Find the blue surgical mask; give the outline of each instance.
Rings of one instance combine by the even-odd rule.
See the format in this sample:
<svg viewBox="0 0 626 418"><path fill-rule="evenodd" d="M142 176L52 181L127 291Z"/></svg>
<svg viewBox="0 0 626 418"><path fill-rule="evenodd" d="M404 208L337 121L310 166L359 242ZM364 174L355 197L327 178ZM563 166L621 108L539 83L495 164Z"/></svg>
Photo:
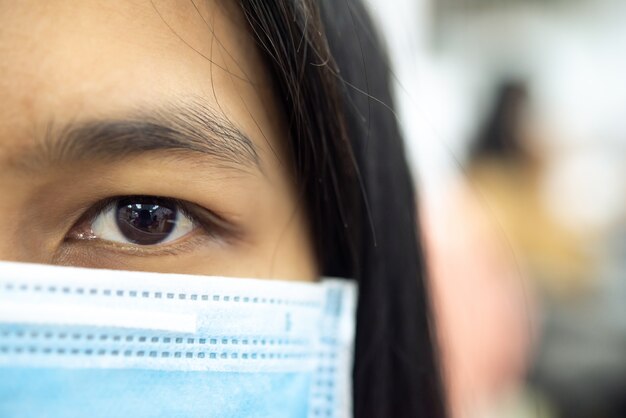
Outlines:
<svg viewBox="0 0 626 418"><path fill-rule="evenodd" d="M0 418L76 417L103 418L192 417L351 417L351 378L356 288L353 283L343 280L326 280L316 283L305 283L102 270L0 262Z"/></svg>

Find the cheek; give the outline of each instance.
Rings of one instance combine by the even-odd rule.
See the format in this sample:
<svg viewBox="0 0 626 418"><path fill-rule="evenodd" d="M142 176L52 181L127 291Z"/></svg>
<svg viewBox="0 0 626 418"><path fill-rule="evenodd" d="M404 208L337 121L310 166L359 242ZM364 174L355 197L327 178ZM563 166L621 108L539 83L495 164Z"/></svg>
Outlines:
<svg viewBox="0 0 626 418"><path fill-rule="evenodd" d="M265 265L265 276L270 277L288 279L299 279L312 281L319 277L319 270L313 245L313 237L301 207L288 206L291 210L288 215L280 218L276 217L272 220L268 220L268 233L264 240L264 244L260 246L256 256L259 261L259 265Z"/></svg>
<svg viewBox="0 0 626 418"><path fill-rule="evenodd" d="M254 204L247 208L246 217L249 221L248 230L253 231L251 242L251 246L247 248L248 254L256 267L258 273L265 277L270 277L286 279L316 280L319 276L319 269L313 243L313 236L306 213L305 200L297 196L293 186L286 180L290 178L279 171L285 166L271 166L273 172L268 174L274 176L274 181L266 181L252 193Z"/></svg>
<svg viewBox="0 0 626 418"><path fill-rule="evenodd" d="M298 214L290 221L284 232L279 238L273 254L276 263L271 265L272 271L271 277L292 278L300 278L311 281L315 280L319 277L320 273L314 249L312 244L313 240L307 224L303 218L302 214Z"/></svg>

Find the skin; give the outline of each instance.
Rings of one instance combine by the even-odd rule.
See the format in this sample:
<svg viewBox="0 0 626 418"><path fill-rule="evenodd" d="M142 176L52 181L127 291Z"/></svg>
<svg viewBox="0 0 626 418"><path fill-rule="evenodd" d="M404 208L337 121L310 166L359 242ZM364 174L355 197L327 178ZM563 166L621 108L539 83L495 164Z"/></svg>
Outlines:
<svg viewBox="0 0 626 418"><path fill-rule="evenodd" d="M287 130L283 111L278 102L268 73L240 12L226 2L208 1L174 1L147 0L67 1L62 0L9 2L0 0L0 195L0 259L5 260L132 270L302 280L314 281L318 274L308 226L286 156ZM184 107L199 103L227 120L251 140L258 156L258 166L226 164L209 155L161 150L136 153L129 157L102 158L93 155L59 160L40 150L49 149L64 125L105 120L138 120L157 111L165 115L172 106ZM104 199L128 195L150 195L168 197L189 201L198 210L218 216L233 232L216 232L199 227L174 242L149 246L111 242L82 232L90 228L85 213Z"/></svg>

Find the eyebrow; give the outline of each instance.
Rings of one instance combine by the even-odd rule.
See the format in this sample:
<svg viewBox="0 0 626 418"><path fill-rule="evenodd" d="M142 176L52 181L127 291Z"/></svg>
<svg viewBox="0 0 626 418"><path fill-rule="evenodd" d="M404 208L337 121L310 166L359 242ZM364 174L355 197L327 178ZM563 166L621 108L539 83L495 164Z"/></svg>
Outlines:
<svg viewBox="0 0 626 418"><path fill-rule="evenodd" d="M165 106L147 111L136 112L133 116L116 119L99 119L66 123L62 125L49 124L35 152L38 156L31 158L41 164L41 160L58 165L87 160L118 160L150 152L169 151L178 158L193 154L197 154L210 157L216 165L239 169L260 168L259 156L253 141L232 122L224 116L219 115L199 100L193 100L188 102Z"/></svg>

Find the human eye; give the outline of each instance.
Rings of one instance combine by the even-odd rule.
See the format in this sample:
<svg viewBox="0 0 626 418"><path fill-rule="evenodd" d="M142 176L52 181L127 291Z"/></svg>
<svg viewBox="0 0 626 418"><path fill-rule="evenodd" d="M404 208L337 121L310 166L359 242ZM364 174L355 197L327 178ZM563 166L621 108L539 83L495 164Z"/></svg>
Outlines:
<svg viewBox="0 0 626 418"><path fill-rule="evenodd" d="M74 242L86 241L97 242L125 248L136 249L142 248L148 250L174 246L193 236L202 236L216 239L232 232L231 226L217 215L190 202L166 197L142 195L134 195L111 198L94 205L68 233L66 240Z"/></svg>

